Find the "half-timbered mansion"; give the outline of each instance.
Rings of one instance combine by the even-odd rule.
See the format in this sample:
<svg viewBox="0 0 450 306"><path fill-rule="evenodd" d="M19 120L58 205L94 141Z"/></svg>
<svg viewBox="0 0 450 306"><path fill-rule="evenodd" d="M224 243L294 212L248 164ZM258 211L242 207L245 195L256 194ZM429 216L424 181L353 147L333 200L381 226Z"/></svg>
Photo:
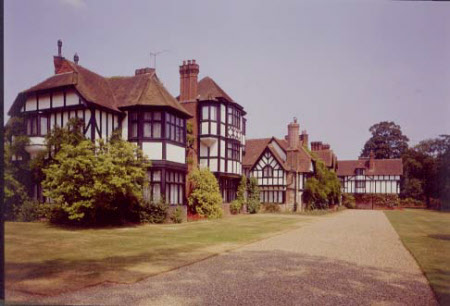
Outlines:
<svg viewBox="0 0 450 306"><path fill-rule="evenodd" d="M338 163L337 175L341 182L342 192L358 194L365 193L392 194L400 194L400 180L403 173L403 168L402 159L375 159L373 151L368 158L361 157L357 160L343 160Z"/></svg>
<svg viewBox="0 0 450 306"><path fill-rule="evenodd" d="M284 139L270 138L246 140L246 113L243 107L235 101L210 77L205 77L198 81L199 67L195 60L184 61L179 68L180 78L180 95L176 98L164 87L153 68L136 69L134 76L118 77L103 77L79 65L79 57L75 54L73 63L62 56L62 42L58 40L58 55L54 57L54 75L32 87L19 93L8 113L12 117L20 117L24 119L26 133L30 138L30 143L26 148L31 158L45 148L45 136L54 126L65 126L72 117L82 119L84 136L92 140L109 138L115 130L120 129L123 138L138 145L153 163L148 170L149 188L145 193L147 197L157 200L162 196L171 204L184 204L189 187L185 180L188 172L197 167L208 167L215 175L218 180L224 202L228 203L235 199L238 185L243 173L257 179L261 190L260 197L262 202L283 203L293 207L302 204L302 196L306 179L314 169L314 159L321 159L329 169L336 171L341 180L343 192L353 192L399 193L399 177L402 173L401 160L386 160L362 159L355 161L338 161L330 146L321 142L312 142L310 150L306 130L301 133L296 119L288 125L288 134ZM33 196L42 200L40 186L36 182L32 188Z"/></svg>
<svg viewBox="0 0 450 306"><path fill-rule="evenodd" d="M58 40L58 55L54 57L54 75L32 87L19 93L8 113L12 117L23 117L26 127L26 133L30 138L30 143L26 148L31 158L44 149L45 135L55 126L65 126L72 117L80 118L84 125L84 135L91 140L108 139L116 129L121 129L123 138L140 146L144 153L151 161L152 165L148 172L150 188L145 194L157 201L162 195L171 204L184 204L186 197L186 176L188 171L197 166L210 168L217 177L220 185L224 201L229 202L235 198L238 182L242 173L242 149L245 142L245 112L242 106L231 99L211 78L207 77L198 82L199 65L192 61L184 62L180 69L180 95L178 99L171 95L158 78L153 68L136 69L134 76L120 77L103 77L79 65L79 57L75 54L73 63L62 56L62 42ZM194 143L186 158L187 120L193 125ZM32 189L34 197L42 199L39 184L35 183Z"/></svg>

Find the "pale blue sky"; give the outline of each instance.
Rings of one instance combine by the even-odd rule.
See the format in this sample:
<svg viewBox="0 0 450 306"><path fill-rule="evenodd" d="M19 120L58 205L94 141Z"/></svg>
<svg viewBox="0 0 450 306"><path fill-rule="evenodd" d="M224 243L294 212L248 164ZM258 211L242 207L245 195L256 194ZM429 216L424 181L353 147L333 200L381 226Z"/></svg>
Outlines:
<svg viewBox="0 0 450 306"><path fill-rule="evenodd" d="M209 75L248 112L248 137L283 137L287 131L286 125L294 116L298 117L302 129L307 129L311 140L321 140L330 144L340 159L356 159L369 136L368 127L382 120L394 120L414 144L423 139L450 132L450 3L436 2L376 1L259 1L159 1L5 0L5 113L19 92L53 75L52 57L57 53L56 40L63 39L63 55L72 61L75 51L80 55L80 64L104 76L132 75L135 69L151 65L149 52L170 50L157 58L157 74L174 96L179 94L178 67L184 59L196 59L200 66L200 77Z"/></svg>

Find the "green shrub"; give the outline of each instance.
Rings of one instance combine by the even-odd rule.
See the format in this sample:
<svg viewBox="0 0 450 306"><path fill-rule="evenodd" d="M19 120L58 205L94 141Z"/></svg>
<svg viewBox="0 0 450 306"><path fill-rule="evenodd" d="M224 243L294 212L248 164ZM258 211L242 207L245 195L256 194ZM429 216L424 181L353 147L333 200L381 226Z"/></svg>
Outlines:
<svg viewBox="0 0 450 306"><path fill-rule="evenodd" d="M28 200L24 202L23 203L23 204L16 208L15 218L13 218L17 221L22 222L29 222L38 220L41 216L40 203L36 201Z"/></svg>
<svg viewBox="0 0 450 306"><path fill-rule="evenodd" d="M140 222L145 223L162 223L166 220L169 206L164 200L165 199L161 197L160 201L157 203L155 203L147 201L142 204L141 203L140 216Z"/></svg>
<svg viewBox="0 0 450 306"><path fill-rule="evenodd" d="M197 214L203 217L212 218L221 218L223 214L222 203L222 198L217 180L208 168L204 168L202 169L195 169L189 176L188 180L192 187L192 191L188 198L188 202L189 206L193 207Z"/></svg>
<svg viewBox="0 0 450 306"><path fill-rule="evenodd" d="M356 202L355 197L351 194L345 193L343 194L342 195L342 205L343 205L347 208L351 209L355 209L356 207Z"/></svg>
<svg viewBox="0 0 450 306"><path fill-rule="evenodd" d="M181 206L177 205L176 209L173 212L171 216L171 219L173 223L177 223L178 224L183 222L183 210Z"/></svg>
<svg viewBox="0 0 450 306"><path fill-rule="evenodd" d="M242 203L242 202L236 199L237 200L232 201L230 205L230 212L233 214L239 214L241 210L243 204Z"/></svg>
<svg viewBox="0 0 450 306"><path fill-rule="evenodd" d="M241 178L240 184L239 184L237 192L237 200L240 201L240 202L242 206L244 202L245 204L245 196L247 189L247 179L245 175L244 174Z"/></svg>
<svg viewBox="0 0 450 306"><path fill-rule="evenodd" d="M251 214L254 214L259 212L260 208L261 205L259 200L252 198L253 199L249 199L249 201L247 203L247 212Z"/></svg>
<svg viewBox="0 0 450 306"><path fill-rule="evenodd" d="M427 205L424 202L413 198L407 198L405 199L401 199L399 202L401 207L402 206L406 206L411 207L411 206L420 207L424 207Z"/></svg>
<svg viewBox="0 0 450 306"><path fill-rule="evenodd" d="M280 206L278 204L274 203L265 203L267 204L263 204L264 210L264 212L272 213L279 212L280 210Z"/></svg>

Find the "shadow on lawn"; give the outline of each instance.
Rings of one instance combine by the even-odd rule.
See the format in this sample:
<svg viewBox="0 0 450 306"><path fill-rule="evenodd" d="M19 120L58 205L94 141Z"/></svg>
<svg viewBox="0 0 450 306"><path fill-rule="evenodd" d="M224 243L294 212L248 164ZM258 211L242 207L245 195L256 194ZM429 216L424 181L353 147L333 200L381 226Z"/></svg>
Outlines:
<svg viewBox="0 0 450 306"><path fill-rule="evenodd" d="M132 283L143 279L149 276L181 266L186 264L189 257L185 254L191 254L196 251L201 250L197 244L189 244L182 247L167 248L152 250L136 255L129 256L125 255L119 256L112 256L101 259L81 260L66 260L58 259L41 262L31 262L27 263L7 262L5 267L6 287L10 289L31 293L43 295L52 295L64 292L78 290L82 288L98 284L107 281L121 283ZM202 257L210 255L204 251ZM132 268L136 266L140 267L137 269Z"/></svg>
<svg viewBox="0 0 450 306"><path fill-rule="evenodd" d="M360 266L348 262L284 251L237 251L194 264L171 272L158 275L134 284L121 285L105 284L58 296L43 298L38 302L54 303L123 304L156 304L179 303L183 304L256 305L272 305L283 304L289 305L308 304L325 305L346 304L371 304L375 303L419 305L435 305L429 286L418 279L418 275L400 272L396 270Z"/></svg>

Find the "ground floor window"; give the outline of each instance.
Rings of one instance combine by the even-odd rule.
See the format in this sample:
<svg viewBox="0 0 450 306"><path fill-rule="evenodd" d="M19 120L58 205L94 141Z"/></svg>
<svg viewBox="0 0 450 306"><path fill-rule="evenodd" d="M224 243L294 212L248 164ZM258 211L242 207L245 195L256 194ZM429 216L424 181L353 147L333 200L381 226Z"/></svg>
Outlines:
<svg viewBox="0 0 450 306"><path fill-rule="evenodd" d="M282 190L263 190L261 191L260 192L260 201L263 203L284 203L284 191Z"/></svg>
<svg viewBox="0 0 450 306"><path fill-rule="evenodd" d="M174 205L179 204L183 204L184 194L184 188L185 184L184 177L185 177L184 173L176 171L166 170L166 181L165 190L166 196L165 198L167 203Z"/></svg>
<svg viewBox="0 0 450 306"><path fill-rule="evenodd" d="M226 178L221 178L219 181L220 188L223 200L225 203L229 203L236 199L236 195L239 181L238 179Z"/></svg>
<svg viewBox="0 0 450 306"><path fill-rule="evenodd" d="M172 205L183 204L184 202L185 174L185 173L181 171L170 170L166 169L153 169L148 171L148 179L149 183L148 187L144 188L144 198L149 201L158 202L164 194L165 202Z"/></svg>

